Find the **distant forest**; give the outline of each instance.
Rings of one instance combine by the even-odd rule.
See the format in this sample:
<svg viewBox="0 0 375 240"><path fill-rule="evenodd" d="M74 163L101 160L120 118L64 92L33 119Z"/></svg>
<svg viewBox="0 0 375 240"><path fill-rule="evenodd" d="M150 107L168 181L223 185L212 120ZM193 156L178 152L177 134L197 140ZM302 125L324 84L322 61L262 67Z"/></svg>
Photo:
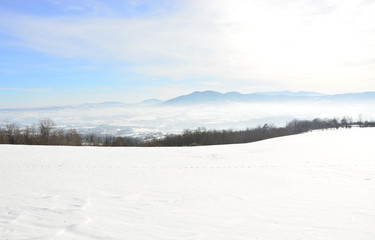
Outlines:
<svg viewBox="0 0 375 240"><path fill-rule="evenodd" d="M358 121L354 122L351 118L345 117L343 118L324 119L304 120L294 120L286 124L286 127L277 127L271 124L266 124L254 128L243 130L207 130L204 128L199 128L195 130L185 130L180 134L170 134L160 138L144 139L133 137L125 137L108 135L104 136L96 134L82 134L78 131L74 129L65 129L57 128L55 123L50 119L41 120L38 125L20 127L17 123L8 123L3 127L0 128L0 144L48 145L85 146L140 146L144 147L153 146L190 146L248 143L278 137L303 133L314 130L325 129L352 128L352 126L365 127L375 127L375 121Z"/></svg>

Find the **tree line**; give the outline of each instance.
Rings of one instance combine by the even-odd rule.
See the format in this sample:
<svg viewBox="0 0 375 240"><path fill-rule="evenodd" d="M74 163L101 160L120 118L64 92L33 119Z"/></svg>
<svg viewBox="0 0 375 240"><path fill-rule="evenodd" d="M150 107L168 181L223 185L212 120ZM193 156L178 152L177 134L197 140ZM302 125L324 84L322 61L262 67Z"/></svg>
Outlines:
<svg viewBox="0 0 375 240"><path fill-rule="evenodd" d="M50 119L46 119L39 121L38 125L19 127L18 124L12 123L6 123L5 126L0 128L0 144L14 144L37 145L57 145L78 146L82 145L82 136L77 130L73 129L63 130L65 129L56 128L56 124Z"/></svg>
<svg viewBox="0 0 375 240"><path fill-rule="evenodd" d="M355 125L362 127L375 127L375 122L353 122L351 118L345 117L341 119L333 118L335 119L321 119L317 118L313 120L292 120L291 122L287 123L285 127L278 127L268 124L254 128L243 130L207 130L203 128L199 128L193 131L189 130L185 130L182 134L168 135L161 139L155 139L149 142L149 145L158 146L184 146L207 145L212 145L254 142L272 138L303 133L314 130L323 129L328 129L349 128Z"/></svg>
<svg viewBox="0 0 375 240"><path fill-rule="evenodd" d="M170 134L160 138L144 139L133 137L127 137L107 135L104 136L96 134L83 134L74 129L65 129L57 128L55 123L50 119L46 119L39 121L38 125L20 127L14 123L7 123L4 127L0 127L0 144L50 145L56 145L79 146L83 145L90 146L185 146L212 145L254 142L271 138L297 134L320 129L328 129L349 128L355 125L361 127L375 127L375 122L371 121L360 121L354 122L348 116L343 118L323 119L317 118L313 120L294 120L286 124L285 127L277 127L271 124L266 124L254 128L242 130L207 130L204 128L199 128L195 130L185 130L180 134Z"/></svg>

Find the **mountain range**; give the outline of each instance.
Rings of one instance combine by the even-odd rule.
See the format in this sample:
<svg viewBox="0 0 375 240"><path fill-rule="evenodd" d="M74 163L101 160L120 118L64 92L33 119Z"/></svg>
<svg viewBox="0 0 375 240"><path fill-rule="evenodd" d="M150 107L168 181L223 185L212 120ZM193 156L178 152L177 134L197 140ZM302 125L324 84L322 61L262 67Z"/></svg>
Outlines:
<svg viewBox="0 0 375 240"><path fill-rule="evenodd" d="M375 101L375 92L352 93L328 95L315 92L292 92L288 91L274 92L260 92L248 94L244 94L237 92L233 92L221 93L213 91L205 91L201 92L197 91L190 94L176 97L163 102L160 104L167 105L178 105L214 103L230 103L234 102L241 103L270 102L286 102L290 101L294 102L307 101L327 101L331 102L333 101L343 102L350 101L348 102L359 101Z"/></svg>
<svg viewBox="0 0 375 240"><path fill-rule="evenodd" d="M341 103L370 102L375 102L375 92L350 93L340 94L335 94L331 95L314 92L301 91L297 92L286 91L268 92L257 92L248 94L244 94L237 92L232 92L222 93L214 91L196 91L186 95L182 95L165 101L157 99L148 99L138 103L131 104L120 102L87 103L67 106L46 106L34 108L0 109L0 111L4 111L14 110L18 111L23 110L45 110L70 108L93 107L113 107L137 105L144 106L173 106L194 105L217 104L244 103L251 103L294 102L318 102Z"/></svg>
<svg viewBox="0 0 375 240"><path fill-rule="evenodd" d="M204 127L208 129L244 129L250 127L255 127L261 124L270 123L280 126L284 126L286 122L296 119L330 118L347 116L353 119L366 119L371 120L375 119L375 92L336 94L332 95L313 92L261 92L246 94L235 92L222 93L213 91L202 91L180 96L164 101L156 99L150 99L137 103L108 102L79 104L60 106L45 106L34 108L24 108L0 109L0 128L10 122L22 125L32 125L45 118L51 118L60 128L69 129L73 128L83 132L127 136L145 137L150 135L157 136L164 134L181 132L185 129L195 129L199 127Z"/></svg>

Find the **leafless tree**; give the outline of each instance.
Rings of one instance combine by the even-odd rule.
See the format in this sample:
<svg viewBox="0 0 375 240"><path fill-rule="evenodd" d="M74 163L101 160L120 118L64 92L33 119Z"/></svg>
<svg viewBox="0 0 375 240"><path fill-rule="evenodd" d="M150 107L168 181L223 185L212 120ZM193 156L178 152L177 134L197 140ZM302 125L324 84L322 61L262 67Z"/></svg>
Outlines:
<svg viewBox="0 0 375 240"><path fill-rule="evenodd" d="M41 144L49 144L49 140L52 130L56 125L55 125L54 121L48 118L44 119L39 122L40 140Z"/></svg>

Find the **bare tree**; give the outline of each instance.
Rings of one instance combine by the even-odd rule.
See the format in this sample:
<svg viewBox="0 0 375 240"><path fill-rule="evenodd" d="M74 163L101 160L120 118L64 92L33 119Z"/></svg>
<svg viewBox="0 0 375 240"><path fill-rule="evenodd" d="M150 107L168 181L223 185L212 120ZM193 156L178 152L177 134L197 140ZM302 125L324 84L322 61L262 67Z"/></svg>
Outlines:
<svg viewBox="0 0 375 240"><path fill-rule="evenodd" d="M74 146L78 146L82 145L82 138L80 134L74 129L71 129L66 133L67 145Z"/></svg>
<svg viewBox="0 0 375 240"><path fill-rule="evenodd" d="M48 118L41 120L39 123L40 138L41 144L49 144L49 139L52 132L52 130L55 126L55 125L54 121Z"/></svg>

